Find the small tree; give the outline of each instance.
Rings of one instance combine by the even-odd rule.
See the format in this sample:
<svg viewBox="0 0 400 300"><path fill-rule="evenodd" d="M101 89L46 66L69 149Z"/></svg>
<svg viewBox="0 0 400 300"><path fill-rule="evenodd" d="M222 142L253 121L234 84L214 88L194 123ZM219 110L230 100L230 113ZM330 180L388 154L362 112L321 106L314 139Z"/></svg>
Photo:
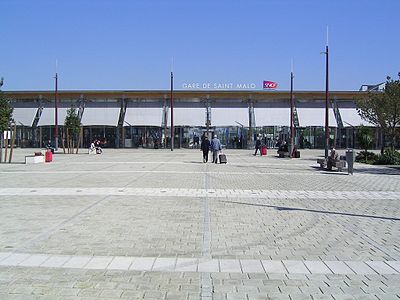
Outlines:
<svg viewBox="0 0 400 300"><path fill-rule="evenodd" d="M361 149L362 148L364 150L365 160L367 162L368 153L368 149L371 148L373 141L373 139L371 131L368 127L362 126L360 126L357 133L358 141Z"/></svg>
<svg viewBox="0 0 400 300"><path fill-rule="evenodd" d="M400 80L394 80L387 76L384 92L370 92L367 99L357 101L357 111L362 118L370 123L382 128L384 135L390 137L390 145L394 150L399 132L398 128L400 125Z"/></svg>
<svg viewBox="0 0 400 300"><path fill-rule="evenodd" d="M0 89L0 162L2 162L2 157L3 137L3 132L7 130L8 130L9 127L12 120L12 115L13 109L10 105L10 100L6 99L2 91Z"/></svg>
<svg viewBox="0 0 400 300"><path fill-rule="evenodd" d="M65 120L64 125L67 131L66 134L67 145L68 149L68 153L73 153L73 151L75 143L79 144L78 143L78 137L80 130L81 123L78 115L75 108L71 106L71 108L67 110L67 114Z"/></svg>

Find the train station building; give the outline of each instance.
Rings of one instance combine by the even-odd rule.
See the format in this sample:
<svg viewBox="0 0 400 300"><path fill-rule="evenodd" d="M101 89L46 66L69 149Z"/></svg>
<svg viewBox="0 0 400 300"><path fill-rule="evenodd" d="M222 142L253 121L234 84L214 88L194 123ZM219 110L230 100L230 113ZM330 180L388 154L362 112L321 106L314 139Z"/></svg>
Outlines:
<svg viewBox="0 0 400 300"><path fill-rule="evenodd" d="M252 147L255 137L261 134L268 147L273 148L279 143L289 139L290 125L290 93L286 91L236 91L232 90L222 91L196 91L180 90L173 93L173 106L174 146L178 148L186 148L197 147L198 138L205 133L216 134L227 148L245 148ZM61 140L65 118L68 108L75 108L81 121L82 129L82 147L86 147L94 138L104 141L104 147L117 148L131 148L144 147L149 148L169 146L171 133L171 106L169 90L145 91L83 91L58 91L58 123ZM43 147L49 140L54 141L55 113L55 91L7 91L6 95L11 101L14 121L17 127L17 147ZM359 125L373 126L360 118L356 109L356 100L367 97L367 91L331 91L330 96L329 108L330 144L338 148L353 148L358 146L356 136ZM324 148L325 104L325 91L296 91L294 118L297 145L301 148ZM375 127L375 149L380 147L380 131Z"/></svg>

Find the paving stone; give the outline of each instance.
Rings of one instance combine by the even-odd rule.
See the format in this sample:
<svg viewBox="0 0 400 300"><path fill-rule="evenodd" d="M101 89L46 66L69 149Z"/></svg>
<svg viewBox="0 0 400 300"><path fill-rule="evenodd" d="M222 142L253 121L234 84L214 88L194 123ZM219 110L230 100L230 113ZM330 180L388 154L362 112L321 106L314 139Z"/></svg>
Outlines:
<svg viewBox="0 0 400 300"><path fill-rule="evenodd" d="M70 256L58 255L52 255L39 266L44 267L54 267L54 268L63 266L71 257Z"/></svg>
<svg viewBox="0 0 400 300"><path fill-rule="evenodd" d="M140 270L149 271L151 270L155 260L155 258L151 258L141 257L140 258L136 258L131 265L129 269L132 270Z"/></svg>
<svg viewBox="0 0 400 300"><path fill-rule="evenodd" d="M226 272L230 273L233 272L240 273L242 272L241 267L239 260L227 259L223 259L225 260L220 260L220 271L222 272Z"/></svg>
<svg viewBox="0 0 400 300"><path fill-rule="evenodd" d="M345 261L346 264L357 274L375 274L376 272L372 269L365 263L360 261Z"/></svg>
<svg viewBox="0 0 400 300"><path fill-rule="evenodd" d="M94 257L83 267L86 269L106 269L113 259L113 257Z"/></svg>
<svg viewBox="0 0 400 300"><path fill-rule="evenodd" d="M220 270L219 265L219 261L215 259L211 260L200 260L198 264L198 271L201 272L219 272Z"/></svg>
<svg viewBox="0 0 400 300"><path fill-rule="evenodd" d="M262 264L266 273L287 273L287 271L285 268L285 267L281 261L274 261L262 260Z"/></svg>
<svg viewBox="0 0 400 300"><path fill-rule="evenodd" d="M248 273L264 273L265 271L262 265L261 261L257 260L240 260L243 272Z"/></svg>
<svg viewBox="0 0 400 300"><path fill-rule="evenodd" d="M354 274L354 273L344 262L340 261L325 261L324 263L328 266L331 271L336 274Z"/></svg>
<svg viewBox="0 0 400 300"><path fill-rule="evenodd" d="M304 261L304 263L308 269L312 274L332 274L331 270L321 261Z"/></svg>
<svg viewBox="0 0 400 300"><path fill-rule="evenodd" d="M310 272L302 261L298 261L284 260L283 263L290 274L294 274L292 273L299 274L309 274Z"/></svg>
<svg viewBox="0 0 400 300"><path fill-rule="evenodd" d="M379 274L399 274L396 270L384 262L382 261L367 261L366 264Z"/></svg>

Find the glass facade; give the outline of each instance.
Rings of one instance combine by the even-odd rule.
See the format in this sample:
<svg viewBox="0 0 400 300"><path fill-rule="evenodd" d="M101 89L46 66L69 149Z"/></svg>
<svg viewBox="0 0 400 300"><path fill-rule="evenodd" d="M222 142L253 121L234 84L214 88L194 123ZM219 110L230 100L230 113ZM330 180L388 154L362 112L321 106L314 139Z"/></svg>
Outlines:
<svg viewBox="0 0 400 300"><path fill-rule="evenodd" d="M210 91L200 95L190 91L181 96L179 91L175 97L176 105L176 121L174 129L174 148L200 148L201 137L207 130L211 138L215 133L227 149L242 149L253 148L256 137L261 136L265 145L270 148L278 147L283 141L289 142L290 126L283 126L288 123L289 110L286 92L280 92L275 95L271 93L253 92L246 96L241 92L224 92ZM101 140L103 147L116 148L155 148L170 147L170 114L168 92L126 92L129 97L123 93L105 91L103 96L102 92L74 93L60 92L59 117L61 119L61 112L72 106L76 108L82 123L81 147L88 147L93 140ZM17 136L15 144L19 147L44 147L48 142L55 143L53 120L54 116L52 95L44 96L40 94L35 98L13 101L16 111ZM320 92L308 92L307 97L298 100L300 123L296 129L295 143L300 148L324 148L325 136L323 124L324 103L321 99L324 94ZM357 126L339 127L331 126L330 131L330 145L339 148L358 148ZM359 124L361 121L355 109L354 98L357 92L349 92L343 100L337 95L338 110L343 112L343 118L347 120L345 124ZM380 149L382 142L381 132L374 127L374 149ZM64 131L63 120L59 120L59 147ZM335 117L330 117L330 124L336 124ZM256 100L251 100L254 93L258 95ZM300 126L308 122L311 126ZM183 126L190 122L191 126Z"/></svg>

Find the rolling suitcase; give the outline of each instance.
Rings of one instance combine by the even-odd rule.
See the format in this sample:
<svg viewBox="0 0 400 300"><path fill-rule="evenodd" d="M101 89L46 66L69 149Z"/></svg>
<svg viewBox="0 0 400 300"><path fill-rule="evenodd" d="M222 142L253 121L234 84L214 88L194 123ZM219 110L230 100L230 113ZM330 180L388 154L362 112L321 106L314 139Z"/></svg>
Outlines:
<svg viewBox="0 0 400 300"><path fill-rule="evenodd" d="M264 146L261 147L261 152L263 156L266 156L267 154L267 148Z"/></svg>
<svg viewBox="0 0 400 300"><path fill-rule="evenodd" d="M225 154L221 153L220 155L219 153L219 158L220 164L225 164L227 163L227 159Z"/></svg>

